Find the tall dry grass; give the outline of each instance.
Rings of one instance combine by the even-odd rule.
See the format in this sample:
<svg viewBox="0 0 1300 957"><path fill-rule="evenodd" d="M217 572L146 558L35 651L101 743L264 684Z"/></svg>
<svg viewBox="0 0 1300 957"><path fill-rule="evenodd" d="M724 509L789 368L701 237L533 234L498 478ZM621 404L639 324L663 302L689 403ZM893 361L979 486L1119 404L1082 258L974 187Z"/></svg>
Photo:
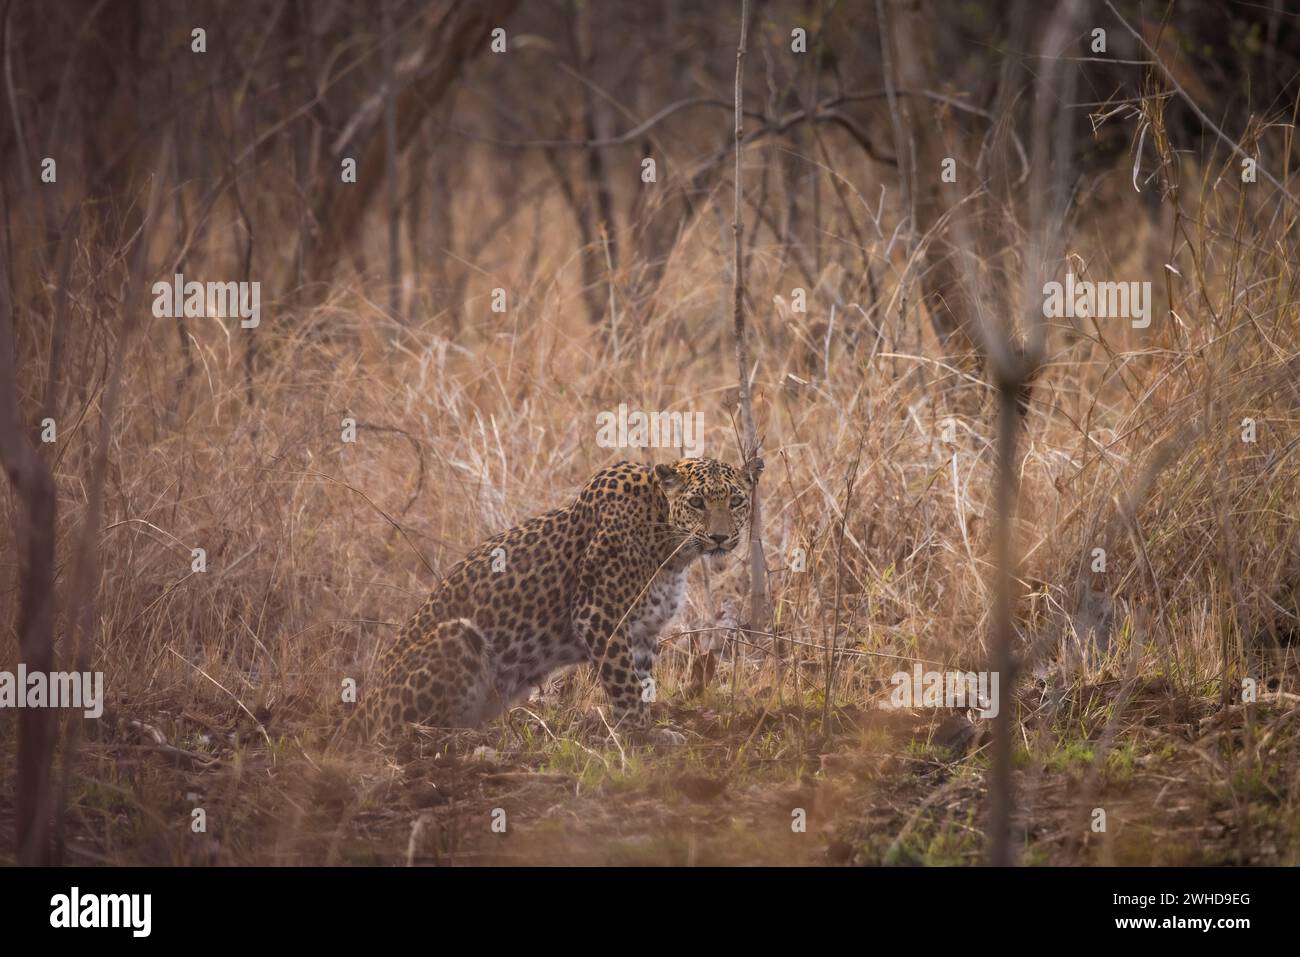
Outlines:
<svg viewBox="0 0 1300 957"><path fill-rule="evenodd" d="M618 330L592 327L583 311L578 241L556 190L536 190L466 270L463 323L453 337L450 316L433 308L428 263L403 261L406 324L387 318L382 283L342 270L322 303L302 306L289 292L293 258L287 246L264 263L262 325L252 334L230 321L152 319L130 349L120 411L110 424L97 612L88 641L115 717L159 726L187 714L212 722L293 719L326 729L341 717L340 681L363 677L371 655L446 568L482 538L569 499L593 471L620 458L663 461L671 450L606 450L595 445L597 412L618 407L702 412L708 456L737 459L725 182L699 201L649 301L631 296L644 262L626 241L619 270L606 275ZM1072 268L1090 278L1154 281L1151 329L1115 320L1056 324L1024 423L1017 521L1017 633L1027 672L1010 706L1033 756L1048 753L1062 721L1080 720L1085 689L1121 680L1128 696L1103 713L1113 739L1126 733L1125 701L1153 688L1170 702L1238 698L1245 676L1269 691L1294 692L1300 552L1300 406L1293 206L1262 185L1243 185L1233 158L1180 159L1166 142L1161 152L1178 194L1138 204L1118 200L1130 173L1120 168L1089 180L1066 232ZM902 254L892 188L878 209L865 202L891 175L847 149L807 168L825 190L819 272L807 246L787 246L765 210L784 207L779 142L746 147L750 233L747 273L755 410L768 464L763 479L772 618L771 632L746 630L744 572L696 569L680 632L718 635L725 655L712 692L721 708L818 703L872 707L888 689L888 675L919 661L978 670L986 660L994 467L992 393L973 365L942 355L917 304L918 263ZM72 607L67 561L85 513L106 364L121 342L116 290L124 258L87 234L72 262L66 366L51 457L59 490L60 611ZM451 198L456 223L485 223L499 216L492 149L476 145ZM193 279L237 275L234 207L221 201L184 270ZM24 413L37 409L46 385L50 325L29 311L18 324ZM150 282L183 231L167 204L149 231ZM686 685L690 654L681 635L666 643L661 684L670 700ZM0 594L13 603L17 584L11 521L0 528ZM561 687L561 706L600 706L600 694L585 673ZM111 760L88 748L78 775L111 778ZM19 274L25 295L53 297L34 269ZM1020 264L1014 247L986 267L1010 276ZM13 633L0 635L0 662L17 660ZM168 194L194 201L194 185L165 181ZM794 287L807 289L807 314L791 310ZM258 343L251 382L244 368L250 334ZM495 287L507 290L508 311L490 311ZM191 571L192 548L206 549L207 571ZM516 172L545 176L540 161L521 159ZM1106 549L1106 573L1090 571L1095 547ZM355 444L341 440L347 417L359 423ZM1244 418L1255 420L1256 441L1242 441ZM15 226L37 210L12 210ZM259 229L276 234L269 210Z"/></svg>

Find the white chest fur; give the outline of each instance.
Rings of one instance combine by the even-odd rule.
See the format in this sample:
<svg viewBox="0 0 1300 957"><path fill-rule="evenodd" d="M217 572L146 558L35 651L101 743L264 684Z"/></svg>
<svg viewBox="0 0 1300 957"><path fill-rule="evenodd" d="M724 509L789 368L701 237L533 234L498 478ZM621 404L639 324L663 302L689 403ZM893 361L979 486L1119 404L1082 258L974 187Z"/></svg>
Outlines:
<svg viewBox="0 0 1300 957"><path fill-rule="evenodd" d="M665 569L657 573L640 604L629 618L627 627L631 642L635 645L653 642L676 616L684 601L687 574L686 569L676 570Z"/></svg>

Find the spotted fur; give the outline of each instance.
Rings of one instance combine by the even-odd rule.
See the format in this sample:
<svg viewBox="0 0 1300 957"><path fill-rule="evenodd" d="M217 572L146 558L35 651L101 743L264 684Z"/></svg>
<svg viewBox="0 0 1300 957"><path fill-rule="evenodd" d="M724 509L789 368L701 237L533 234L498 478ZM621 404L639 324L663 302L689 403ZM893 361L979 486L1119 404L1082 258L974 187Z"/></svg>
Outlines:
<svg viewBox="0 0 1300 957"><path fill-rule="evenodd" d="M497 716L558 670L589 662L597 669L616 727L644 730L650 722L647 688L653 674L659 634L680 609L688 566L702 555L723 555L737 546L749 514L752 482L745 472L713 459L683 459L671 465L644 466L625 461L596 473L572 503L532 519L483 543L454 566L377 660L371 685L362 688L357 723L365 734L386 737L413 722L436 727L475 727Z"/></svg>

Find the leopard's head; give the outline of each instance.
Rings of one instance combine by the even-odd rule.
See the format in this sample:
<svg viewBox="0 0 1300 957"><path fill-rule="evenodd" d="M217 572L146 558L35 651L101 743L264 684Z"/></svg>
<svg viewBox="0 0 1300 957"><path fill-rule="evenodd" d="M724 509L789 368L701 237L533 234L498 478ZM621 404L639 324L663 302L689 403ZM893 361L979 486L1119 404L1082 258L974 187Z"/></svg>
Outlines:
<svg viewBox="0 0 1300 957"><path fill-rule="evenodd" d="M749 474L723 462L700 458L685 458L670 465L655 465L654 475L667 500L669 521L683 542L679 553L693 558L701 555L721 556L737 547L749 517L753 484Z"/></svg>

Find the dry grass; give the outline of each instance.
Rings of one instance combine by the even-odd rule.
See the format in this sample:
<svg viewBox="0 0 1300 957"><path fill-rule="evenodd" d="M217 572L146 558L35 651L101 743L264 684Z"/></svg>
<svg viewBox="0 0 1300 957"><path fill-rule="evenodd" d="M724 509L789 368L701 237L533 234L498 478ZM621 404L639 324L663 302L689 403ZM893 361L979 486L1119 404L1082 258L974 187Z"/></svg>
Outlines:
<svg viewBox="0 0 1300 957"><path fill-rule="evenodd" d="M630 299L639 262L630 243L612 283L619 334L591 327L583 313L576 241L556 192L538 194L483 252L467 284L464 322L453 340L447 315L430 311L420 263L407 262L409 324L388 320L379 284L341 275L323 305L265 301L249 402L242 329L217 319L186 322L194 371L187 376L174 320L151 320L129 354L123 406L112 425L92 663L107 676L109 715L87 725L68 797L70 862L973 862L981 856L987 733L957 714L879 712L890 674L917 661L982 669L990 580L992 399L972 364L943 361L916 303L915 268L892 243L891 196L877 230L852 192L822 223L823 269L810 277L759 216L748 273L774 634L743 633L744 570L693 570L681 633L721 629L723 664L702 698L685 694L691 660L685 636L669 638L661 664L662 708L692 734L684 749L628 751L577 729L581 715L604 704L585 671L559 681L496 727L385 751L326 743L343 710L339 694L435 579L475 542L570 497L592 471L626 456L663 460L670 452L609 451L594 445L597 411L629 407L703 412L707 455L736 458L727 242L709 203L687 226L652 300ZM1016 540L1023 594L1016 611L1027 674L1002 705L1016 708L1023 858L1034 863L1300 862L1296 645L1300 404L1292 208L1238 181L1232 163L1182 169L1182 215L1112 202L1129 174L1117 169L1082 197L1067 247L1094 278L1153 280L1157 301L1149 331L1118 321L1055 327L1026 422ZM60 497L61 609L70 607L68 563L86 505L105 361L119 341L103 295L119 266L89 240L74 260L65 397L54 461ZM28 403L43 394L47 333L19 325ZM491 185L484 174L456 191L457 222L491 218ZM185 268L194 277L238 274L216 241ZM1213 718L1221 695L1239 702L1242 677L1255 677L1266 701ZM846 174L868 194L887 172L845 160ZM16 595L13 542L4 539L0 595ZM0 774L12 774L13 718L2 716ZM0 792L0 847L13 847L9 789ZM754 181L779 147L759 144L746 153ZM164 218L152 232L156 262L178 227ZM790 312L792 287L808 288L808 314ZM505 315L488 307L495 286L509 291ZM1092 808L1108 809L1107 833L1090 830ZM791 832L791 811L808 810L808 833ZM1107 572L1090 572L1092 548L1106 548ZM0 660L16 661L15 636L5 629ZM494 807L508 812L506 836L489 828ZM346 416L360 423L355 444L340 441ZM207 572L191 572L193 547L207 549ZM207 810L207 833L191 831L192 808ZM1257 442L1241 441L1244 417L1256 420ZM1011 253L988 269L1012 273Z"/></svg>

